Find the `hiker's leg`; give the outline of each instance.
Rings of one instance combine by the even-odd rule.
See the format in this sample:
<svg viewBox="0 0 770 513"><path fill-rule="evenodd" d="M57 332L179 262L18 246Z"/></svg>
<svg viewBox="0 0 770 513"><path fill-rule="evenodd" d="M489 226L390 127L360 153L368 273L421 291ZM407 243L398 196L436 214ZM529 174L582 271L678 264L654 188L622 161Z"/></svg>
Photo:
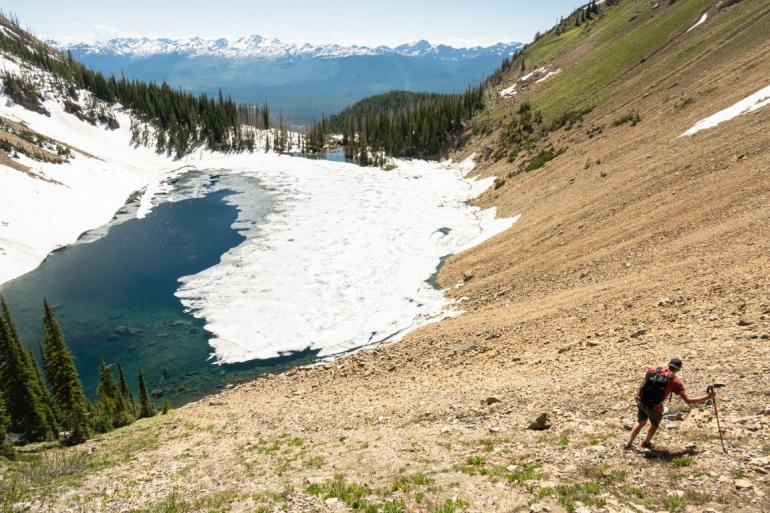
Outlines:
<svg viewBox="0 0 770 513"><path fill-rule="evenodd" d="M645 420L638 421L633 427L631 431L629 440L627 444L629 446L631 446L641 430L647 422L647 419L643 419Z"/></svg>
<svg viewBox="0 0 770 513"><path fill-rule="evenodd" d="M645 441L642 443L646 445L650 443L658 428L658 426L656 425L651 423L649 428L647 434Z"/></svg>
<svg viewBox="0 0 770 513"><path fill-rule="evenodd" d="M649 445L653 437L657 431L661 421L662 421L662 412L652 410L648 412L648 417L650 422L650 426L645 440L643 446Z"/></svg>

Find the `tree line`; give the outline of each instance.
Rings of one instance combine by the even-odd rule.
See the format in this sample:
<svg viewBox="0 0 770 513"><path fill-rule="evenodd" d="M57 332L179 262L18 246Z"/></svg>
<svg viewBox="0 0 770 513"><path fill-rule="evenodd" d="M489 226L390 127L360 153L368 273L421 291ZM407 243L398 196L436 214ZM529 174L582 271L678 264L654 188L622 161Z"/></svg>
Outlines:
<svg viewBox="0 0 770 513"><path fill-rule="evenodd" d="M9 432L19 435L21 442L27 443L54 440L67 444L81 443L95 433L102 433L131 423L138 418L153 417L156 413L142 371L138 372L139 399L134 398L120 361L111 366L103 362L100 367L96 401L92 403L86 398L72 354L66 343L59 322L48 303L44 302L40 350L43 370L42 374L32 351L23 345L5 301L0 296L0 446L4 445ZM169 409L166 401L163 408L164 412ZM113 373L117 369L117 379Z"/></svg>
<svg viewBox="0 0 770 513"><path fill-rule="evenodd" d="M484 86L476 86L457 94L418 93L405 91L395 91L366 98L332 116L313 125L308 132L306 145L309 151L318 151L325 146L327 137L332 133L341 134L347 157L356 159L361 165L382 165L384 156L429 158L440 156L457 142L462 133L463 124L484 107Z"/></svg>
<svg viewBox="0 0 770 513"><path fill-rule="evenodd" d="M86 67L72 57L71 53L62 54L20 28L17 21L0 14L0 25L9 29L0 31L0 48L48 72L59 81L60 88L70 99L77 100L77 89L84 89L90 92L97 98L110 103L119 102L123 107L131 109L142 121L152 124L156 129L156 151L183 155L199 144L216 151L243 151L255 147L253 130L242 130L244 123L254 128L270 129L270 110L266 102L262 105L238 105L229 96L225 98L221 91L215 98L204 94L198 96L171 87L165 83L146 82L107 75Z"/></svg>

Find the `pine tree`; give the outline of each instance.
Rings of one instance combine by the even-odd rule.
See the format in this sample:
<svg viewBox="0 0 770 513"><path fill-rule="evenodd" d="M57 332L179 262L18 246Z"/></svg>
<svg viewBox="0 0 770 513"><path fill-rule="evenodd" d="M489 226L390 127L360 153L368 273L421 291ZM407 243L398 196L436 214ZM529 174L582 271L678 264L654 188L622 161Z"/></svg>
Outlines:
<svg viewBox="0 0 770 513"><path fill-rule="evenodd" d="M60 326L53 312L48 303L44 300L43 336L41 352L45 371L51 388L51 393L54 405L60 416L62 427L70 432L68 439L69 443L79 443L86 440L88 433L87 415L88 409L86 400L72 354L67 346Z"/></svg>
<svg viewBox="0 0 770 513"><path fill-rule="evenodd" d="M10 431L22 434L24 439L30 442L52 439L56 436L57 428L53 414L42 398L34 360L29 358L21 343L6 304L0 296L0 361L4 362L2 369L2 387L7 411L10 418Z"/></svg>
<svg viewBox="0 0 770 513"><path fill-rule="evenodd" d="M99 373L99 383L97 387L97 396L99 400L98 406L103 422L101 423L104 428L109 429L123 426L129 424L133 421L133 413L131 412L127 402L114 378L111 369L105 362L101 362Z"/></svg>
<svg viewBox="0 0 770 513"><path fill-rule="evenodd" d="M33 384L36 391L41 400L43 407L43 412L46 418L46 423L52 427L57 434L60 428L60 415L57 407L42 377L34 355L28 347L24 349L27 364L32 371L33 377Z"/></svg>
<svg viewBox="0 0 770 513"><path fill-rule="evenodd" d="M6 439L8 431L10 424L10 418L8 415L4 399L2 395L0 395L0 453L1 455L6 444Z"/></svg>
<svg viewBox="0 0 770 513"><path fill-rule="evenodd" d="M122 364L118 360L117 364L118 374L118 381L120 392L127 404L130 409L132 414L136 417L136 404L127 382Z"/></svg>
<svg viewBox="0 0 770 513"><path fill-rule="evenodd" d="M139 418L146 418L151 417L155 415L155 409L150 400L150 396L146 386L144 375L140 369L138 377L139 378L140 400L140 411Z"/></svg>

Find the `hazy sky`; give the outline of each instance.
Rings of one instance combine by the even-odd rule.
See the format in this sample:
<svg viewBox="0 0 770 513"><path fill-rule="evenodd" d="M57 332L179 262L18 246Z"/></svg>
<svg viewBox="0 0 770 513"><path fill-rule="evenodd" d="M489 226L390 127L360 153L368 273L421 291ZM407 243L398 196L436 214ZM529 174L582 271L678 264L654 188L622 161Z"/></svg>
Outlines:
<svg viewBox="0 0 770 513"><path fill-rule="evenodd" d="M459 45L491 44L500 41L529 41L536 31L552 26L563 15L582 2L570 0L452 0L437 1L417 0L358 1L310 0L273 1L251 0L54 0L6 0L2 6L4 10L18 16L23 26L29 28L39 37L68 41L96 41L118 36L188 37L193 36L231 38L254 34L282 39L290 42L384 44L400 43L422 39Z"/></svg>

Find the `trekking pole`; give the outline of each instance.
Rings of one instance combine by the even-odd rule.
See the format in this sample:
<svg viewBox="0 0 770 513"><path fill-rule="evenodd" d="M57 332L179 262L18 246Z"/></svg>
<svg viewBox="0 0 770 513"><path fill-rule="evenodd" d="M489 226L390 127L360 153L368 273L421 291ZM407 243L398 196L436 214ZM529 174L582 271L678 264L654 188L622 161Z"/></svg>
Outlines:
<svg viewBox="0 0 770 513"><path fill-rule="evenodd" d="M714 411L718 427L718 431L720 439L721 446L725 454L729 453L725 447L719 419L716 398L716 394L712 399L713 403ZM719 383L717 384L712 384L707 387L707 392L710 393L714 392L716 388L720 388L726 385Z"/></svg>

